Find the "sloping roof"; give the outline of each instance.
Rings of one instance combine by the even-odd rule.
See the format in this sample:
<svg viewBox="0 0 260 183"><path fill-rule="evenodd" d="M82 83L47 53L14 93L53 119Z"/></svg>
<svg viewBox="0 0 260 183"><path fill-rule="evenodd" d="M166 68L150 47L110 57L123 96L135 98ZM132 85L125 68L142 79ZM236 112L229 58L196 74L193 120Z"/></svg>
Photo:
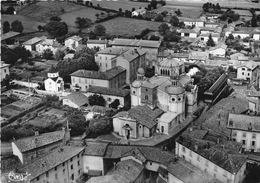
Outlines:
<svg viewBox="0 0 260 183"><path fill-rule="evenodd" d="M170 164L167 168L170 173L179 179L184 182L201 183L221 183L221 182L214 178L210 176L204 171L203 171L185 160L180 159L175 162Z"/></svg>
<svg viewBox="0 0 260 183"><path fill-rule="evenodd" d="M63 146L62 149L57 150L43 157L36 160L29 164L28 164L21 168L24 172L27 172L32 175L27 178L31 179L35 178L44 173L67 161L80 153L84 150L84 147L83 147Z"/></svg>
<svg viewBox="0 0 260 183"><path fill-rule="evenodd" d="M126 71L126 69L120 66L116 66L118 67L114 67L104 72L94 71L84 70L80 70L76 71L69 75L71 75L72 76L85 78L100 79L105 80L109 80L120 74L125 71Z"/></svg>
<svg viewBox="0 0 260 183"><path fill-rule="evenodd" d="M49 68L48 73L58 73L59 72L57 68L58 67L54 67L53 64L50 69Z"/></svg>
<svg viewBox="0 0 260 183"><path fill-rule="evenodd" d="M123 117L135 119L137 122L149 128L149 129L153 127L158 123L154 121L156 120L155 119L160 116L163 112L161 109L157 108L154 110L151 109L147 106L137 106L132 108L128 111L123 111L118 113L113 117Z"/></svg>
<svg viewBox="0 0 260 183"><path fill-rule="evenodd" d="M1 41L3 41L10 38L14 37L20 34L19 32L10 31L6 33L1 35Z"/></svg>
<svg viewBox="0 0 260 183"><path fill-rule="evenodd" d="M90 86L87 91L88 92L94 93L97 94L101 94L115 96L123 97L127 96L130 92L129 90L125 90L116 88L110 88L95 86Z"/></svg>
<svg viewBox="0 0 260 183"><path fill-rule="evenodd" d="M119 55L127 51L129 48L115 48L110 47L106 48L97 52L96 54L106 54L115 55Z"/></svg>
<svg viewBox="0 0 260 183"><path fill-rule="evenodd" d="M223 135L228 136L230 135L230 130L226 128L226 126L228 118L228 114L231 112L237 114L239 114L248 110L248 101L245 99L234 97L232 95L230 96L221 100L210 109L206 112L201 115L195 122L195 124L202 125L208 129L209 129Z"/></svg>
<svg viewBox="0 0 260 183"><path fill-rule="evenodd" d="M177 32L184 33L197 33L192 29L181 29Z"/></svg>
<svg viewBox="0 0 260 183"><path fill-rule="evenodd" d="M88 103L88 97L86 96L81 92L72 92L72 93L66 96L65 98L69 100L80 107L80 106L84 106L83 105Z"/></svg>
<svg viewBox="0 0 260 183"><path fill-rule="evenodd" d="M107 44L107 40L103 40L99 39L97 40L93 40L89 39L87 42L87 44Z"/></svg>
<svg viewBox="0 0 260 183"><path fill-rule="evenodd" d="M228 121L227 128L240 130L256 132L260 132L260 116L254 116L239 114L234 114L230 113L228 119Z"/></svg>
<svg viewBox="0 0 260 183"><path fill-rule="evenodd" d="M203 52L193 51L191 52L190 53L188 58L190 59L201 60L207 60L209 57L209 53L207 52Z"/></svg>
<svg viewBox="0 0 260 183"><path fill-rule="evenodd" d="M210 51L218 49L221 49L219 48L226 50L227 49L227 45L221 42L219 42L216 46L209 49Z"/></svg>
<svg viewBox="0 0 260 183"><path fill-rule="evenodd" d="M103 157L105 154L108 144L109 143L101 142L97 142L85 141L86 145L84 153L84 155L95 156L99 156Z"/></svg>
<svg viewBox="0 0 260 183"><path fill-rule="evenodd" d="M127 155L127 154L130 156L129 152L131 152L136 149L149 161L151 161L163 164L163 165L167 166L174 160L175 154L168 151L162 151L160 148L156 147L135 146L123 145L114 145L110 144L109 146L108 144L107 150L105 154L105 158L111 159L115 159L123 157Z"/></svg>
<svg viewBox="0 0 260 183"><path fill-rule="evenodd" d="M161 44L161 41L157 41L145 40L129 39L114 39L111 43L112 46L125 46L140 47L144 47L159 48Z"/></svg>
<svg viewBox="0 0 260 183"><path fill-rule="evenodd" d="M30 39L23 43L23 45L32 45L37 43L43 40L39 39L41 38L35 37L31 39Z"/></svg>
<svg viewBox="0 0 260 183"><path fill-rule="evenodd" d="M242 144L237 142L232 141L228 141L227 143L214 144L210 143L210 145L208 148L208 141L189 138L179 138L178 137L177 142L181 144L187 148L195 152L206 159L227 171L233 174L238 172L247 160L247 156L240 154L239 155L239 150L242 146Z"/></svg>
<svg viewBox="0 0 260 183"><path fill-rule="evenodd" d="M41 45L46 45L56 47L58 47L63 46L61 44L54 39L44 39L41 43Z"/></svg>
<svg viewBox="0 0 260 183"><path fill-rule="evenodd" d="M92 107L91 111L94 112L101 113L102 114L109 111L110 112L111 111L116 112L116 109L111 108L102 106L95 105L93 106Z"/></svg>
<svg viewBox="0 0 260 183"><path fill-rule="evenodd" d="M259 65L255 62L253 61L250 61L246 62L242 65L238 66L238 68L241 67L246 67L252 70L258 66Z"/></svg>
<svg viewBox="0 0 260 183"><path fill-rule="evenodd" d="M108 175L96 177L92 177L85 183L130 183L132 182L128 180L122 176L118 174L111 174L113 175Z"/></svg>
<svg viewBox="0 0 260 183"><path fill-rule="evenodd" d="M21 139L19 139L12 142L18 147L18 148L21 152L25 152L36 148L51 144L62 140L64 136L65 132L63 131L56 131L54 132L44 133L37 136L33 136Z"/></svg>
<svg viewBox="0 0 260 183"><path fill-rule="evenodd" d="M79 41L83 39L84 38L79 37L81 36L74 35L74 36L69 37L65 40L71 39L75 41Z"/></svg>
<svg viewBox="0 0 260 183"><path fill-rule="evenodd" d="M185 22L205 22L200 19L194 19L183 17L179 17L179 20Z"/></svg>
<svg viewBox="0 0 260 183"><path fill-rule="evenodd" d="M106 175L119 175L123 177L129 181L133 182L137 179L144 169L144 166L131 159L127 160L126 160L118 162L115 166L117 167L115 168L113 168L108 171Z"/></svg>
<svg viewBox="0 0 260 183"><path fill-rule="evenodd" d="M121 57L130 62L139 57L145 54L147 51L136 48L137 49L130 49L118 56L119 57Z"/></svg>
<svg viewBox="0 0 260 183"><path fill-rule="evenodd" d="M212 94L216 94L216 93L218 90L220 86L221 88L224 83L228 83L227 82L228 77L225 73L221 75L217 80L218 81L215 81L213 85L206 91L205 91L204 95L206 93Z"/></svg>

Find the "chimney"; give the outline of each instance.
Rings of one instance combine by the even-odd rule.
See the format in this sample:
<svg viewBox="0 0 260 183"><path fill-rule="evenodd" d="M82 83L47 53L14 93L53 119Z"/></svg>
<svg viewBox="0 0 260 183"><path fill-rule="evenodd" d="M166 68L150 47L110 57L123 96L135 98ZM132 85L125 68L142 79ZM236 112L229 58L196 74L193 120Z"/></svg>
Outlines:
<svg viewBox="0 0 260 183"><path fill-rule="evenodd" d="M35 131L35 136L38 136L39 135L39 131Z"/></svg>
<svg viewBox="0 0 260 183"><path fill-rule="evenodd" d="M198 150L198 145L194 145L195 152L199 151Z"/></svg>

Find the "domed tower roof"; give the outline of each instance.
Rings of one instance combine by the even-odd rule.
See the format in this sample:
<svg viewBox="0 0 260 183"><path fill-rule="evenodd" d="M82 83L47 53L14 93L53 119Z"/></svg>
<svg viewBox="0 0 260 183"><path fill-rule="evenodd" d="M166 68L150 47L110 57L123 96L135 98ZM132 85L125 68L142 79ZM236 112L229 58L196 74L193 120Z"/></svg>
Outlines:
<svg viewBox="0 0 260 183"><path fill-rule="evenodd" d="M141 87L141 85L142 85L140 81L136 80L132 83L132 87L137 88Z"/></svg>
<svg viewBox="0 0 260 183"><path fill-rule="evenodd" d="M143 68L138 68L137 73L143 75L145 74L145 72Z"/></svg>
<svg viewBox="0 0 260 183"><path fill-rule="evenodd" d="M179 60L175 58L172 58L172 56L167 56L169 57L162 59L164 60L160 62L159 65L161 67L169 68L174 67L178 67L179 65Z"/></svg>
<svg viewBox="0 0 260 183"><path fill-rule="evenodd" d="M170 77L171 79L171 83L172 81L171 85L167 86L166 88L166 92L170 94L170 95L174 95L183 94L185 92L184 88L179 81L179 75L175 73L173 73Z"/></svg>
<svg viewBox="0 0 260 183"><path fill-rule="evenodd" d="M48 73L58 73L59 72L57 68L55 68L52 64L52 66L48 71Z"/></svg>

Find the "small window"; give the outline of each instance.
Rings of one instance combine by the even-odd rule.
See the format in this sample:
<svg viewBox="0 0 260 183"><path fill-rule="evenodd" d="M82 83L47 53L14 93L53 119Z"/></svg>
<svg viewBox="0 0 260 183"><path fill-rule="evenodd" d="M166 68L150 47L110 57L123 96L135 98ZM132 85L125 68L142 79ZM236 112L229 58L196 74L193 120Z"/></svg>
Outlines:
<svg viewBox="0 0 260 183"><path fill-rule="evenodd" d="M110 102L111 100L111 98L109 96L107 100Z"/></svg>
<svg viewBox="0 0 260 183"><path fill-rule="evenodd" d="M106 67L108 67L108 64L106 62Z"/></svg>
<svg viewBox="0 0 260 183"><path fill-rule="evenodd" d="M186 148L184 147L182 147L182 152L184 152L185 154Z"/></svg>
<svg viewBox="0 0 260 183"><path fill-rule="evenodd" d="M133 91L133 95L134 94L137 92Z"/></svg>
<svg viewBox="0 0 260 183"><path fill-rule="evenodd" d="M65 163L61 164L64 166L65 166Z"/></svg>
<svg viewBox="0 0 260 183"><path fill-rule="evenodd" d="M65 175L65 169L63 169L63 175Z"/></svg>
<svg viewBox="0 0 260 183"><path fill-rule="evenodd" d="M245 68L242 68L243 71L245 71Z"/></svg>
<svg viewBox="0 0 260 183"><path fill-rule="evenodd" d="M78 166L80 166L80 161L78 161Z"/></svg>
<svg viewBox="0 0 260 183"><path fill-rule="evenodd" d="M54 170L57 171L57 167L55 167Z"/></svg>
<svg viewBox="0 0 260 183"><path fill-rule="evenodd" d="M246 137L246 132L243 132L243 137Z"/></svg>
<svg viewBox="0 0 260 183"><path fill-rule="evenodd" d="M181 101L181 97L180 98L179 96L178 101Z"/></svg>
<svg viewBox="0 0 260 183"><path fill-rule="evenodd" d="M77 157L78 159L80 156L80 154L78 154Z"/></svg>
<svg viewBox="0 0 260 183"><path fill-rule="evenodd" d="M74 174L71 175L71 180L74 180Z"/></svg>
<svg viewBox="0 0 260 183"><path fill-rule="evenodd" d="M148 89L145 89L146 92L148 92Z"/></svg>
<svg viewBox="0 0 260 183"><path fill-rule="evenodd" d="M6 69L4 69L4 73L6 73Z"/></svg>
<svg viewBox="0 0 260 183"><path fill-rule="evenodd" d="M254 138L256 138L256 134L254 132L252 135L252 138L256 139Z"/></svg>
<svg viewBox="0 0 260 183"><path fill-rule="evenodd" d="M174 98L171 99L173 103L175 100L175 98Z"/></svg>
<svg viewBox="0 0 260 183"><path fill-rule="evenodd" d="M39 177L37 177L37 181L39 181Z"/></svg>
<svg viewBox="0 0 260 183"><path fill-rule="evenodd" d="M246 145L246 141L244 140L242 140L242 144L245 145Z"/></svg>
<svg viewBox="0 0 260 183"><path fill-rule="evenodd" d="M46 177L49 177L49 172L47 170L46 175Z"/></svg>
<svg viewBox="0 0 260 183"><path fill-rule="evenodd" d="M251 145L252 143L252 146L255 146L256 142L254 141L252 141Z"/></svg>
<svg viewBox="0 0 260 183"><path fill-rule="evenodd" d="M214 169L217 173L217 167L218 166L214 165Z"/></svg>
<svg viewBox="0 0 260 183"><path fill-rule="evenodd" d="M79 168L78 173L79 176L81 174L81 170Z"/></svg>
<svg viewBox="0 0 260 183"><path fill-rule="evenodd" d="M242 75L244 75L244 72L242 72Z"/></svg>
<svg viewBox="0 0 260 183"><path fill-rule="evenodd" d="M73 170L73 165L71 165L71 170Z"/></svg>
<svg viewBox="0 0 260 183"><path fill-rule="evenodd" d="M145 100L148 100L148 95L145 95Z"/></svg>
<svg viewBox="0 0 260 183"><path fill-rule="evenodd" d="M197 159L197 161L200 161L200 156L198 154Z"/></svg>
<svg viewBox="0 0 260 183"><path fill-rule="evenodd" d="M71 158L70 160L72 163L73 159L73 158Z"/></svg>
<svg viewBox="0 0 260 183"><path fill-rule="evenodd" d="M152 162L150 162L151 167L152 166Z"/></svg>

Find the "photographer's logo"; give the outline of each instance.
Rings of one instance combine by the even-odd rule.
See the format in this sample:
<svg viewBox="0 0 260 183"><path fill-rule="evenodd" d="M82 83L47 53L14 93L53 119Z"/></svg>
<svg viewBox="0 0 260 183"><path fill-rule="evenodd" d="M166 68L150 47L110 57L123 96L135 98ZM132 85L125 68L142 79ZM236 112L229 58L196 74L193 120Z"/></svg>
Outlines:
<svg viewBox="0 0 260 183"><path fill-rule="evenodd" d="M12 170L8 175L8 180L9 178L8 182L16 182L20 181L29 182L28 177L28 176L32 175L27 173L28 172L24 173L14 173Z"/></svg>

